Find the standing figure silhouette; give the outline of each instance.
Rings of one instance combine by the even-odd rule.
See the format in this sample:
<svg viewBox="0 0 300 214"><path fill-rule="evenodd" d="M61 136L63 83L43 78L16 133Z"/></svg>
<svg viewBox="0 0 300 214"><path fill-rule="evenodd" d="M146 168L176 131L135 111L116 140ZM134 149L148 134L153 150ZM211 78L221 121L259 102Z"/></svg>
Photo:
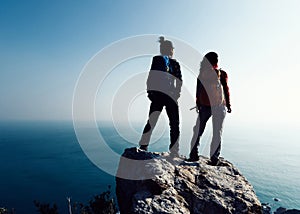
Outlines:
<svg viewBox="0 0 300 214"><path fill-rule="evenodd" d="M143 134L139 143L141 149L147 150L150 141L151 135L159 117L159 116L165 106L165 108L169 119L170 131L170 140L171 142L169 148L171 155L175 156L179 156L179 137L180 133L179 126L179 116L178 99L180 95L182 84L182 76L179 63L174 59L172 59L174 52L174 48L172 42L163 38L165 37L159 37L160 47L160 51L161 55L155 56L153 57L150 71L148 76L147 83L147 89L148 97L151 102L149 113L149 117L146 125L143 131Z"/></svg>
<svg viewBox="0 0 300 214"><path fill-rule="evenodd" d="M197 81L196 97L196 101L198 112L198 116L196 124L193 129L194 132L191 143L191 150L189 156L189 161L199 161L198 149L200 138L205 130L206 124L210 117L212 117L213 133L212 140L210 148L210 159L212 165L217 165L219 161L219 157L221 148L221 140L223 128L223 123L225 118L226 112L226 106L227 108L227 112L231 114L231 109L229 89L228 84L228 76L226 72L218 68L218 57L217 53L213 52L208 52L204 57L201 63L200 68L200 72Z"/></svg>

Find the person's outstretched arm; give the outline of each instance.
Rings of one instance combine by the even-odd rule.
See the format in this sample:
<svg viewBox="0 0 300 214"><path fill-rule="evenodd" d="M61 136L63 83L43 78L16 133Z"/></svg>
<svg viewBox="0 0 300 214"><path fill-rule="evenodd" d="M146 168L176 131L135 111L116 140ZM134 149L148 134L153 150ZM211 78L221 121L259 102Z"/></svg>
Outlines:
<svg viewBox="0 0 300 214"><path fill-rule="evenodd" d="M228 76L226 72L222 70L221 71L221 85L222 83L225 98L226 104L227 109L228 113L231 113L232 109L231 111L230 95L228 83Z"/></svg>

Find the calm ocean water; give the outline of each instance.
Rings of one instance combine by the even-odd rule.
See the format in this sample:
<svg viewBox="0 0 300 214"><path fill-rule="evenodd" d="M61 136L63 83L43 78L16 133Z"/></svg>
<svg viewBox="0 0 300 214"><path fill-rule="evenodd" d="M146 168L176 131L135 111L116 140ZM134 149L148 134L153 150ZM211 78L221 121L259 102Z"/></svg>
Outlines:
<svg viewBox="0 0 300 214"><path fill-rule="evenodd" d="M92 196L107 190L107 186L111 184L113 191L115 187L114 177L101 170L90 162L83 152L78 142L71 122L0 122L0 159L1 163L0 186L0 207L15 208L18 214L36 213L33 200L50 203L56 203L62 213L67 213L67 204L66 197L71 197L72 201L87 203ZM274 131L274 128L250 128L238 126L227 126L224 132L222 150L222 156L235 164L251 183L261 201L270 203L274 209L280 206L300 209L300 158L299 131L286 127L277 129L281 131ZM120 154L127 147L132 147L133 145L123 140L115 129L105 125L100 125L100 131L113 150ZM159 141L151 146L152 151L167 151L168 145L168 129ZM209 129L203 137L200 152L207 155L210 135ZM186 155L188 143L182 142L181 149L182 153ZM182 139L188 139L191 137L182 135ZM280 202L275 202L272 198L279 198ZM113 160L105 160L109 163ZM142 125L138 130L142 130Z"/></svg>

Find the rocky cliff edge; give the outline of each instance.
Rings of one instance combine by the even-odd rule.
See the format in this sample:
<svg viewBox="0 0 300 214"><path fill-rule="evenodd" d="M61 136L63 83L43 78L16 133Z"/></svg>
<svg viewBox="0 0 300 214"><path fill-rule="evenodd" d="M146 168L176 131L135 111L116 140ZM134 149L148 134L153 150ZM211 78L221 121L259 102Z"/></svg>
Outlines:
<svg viewBox="0 0 300 214"><path fill-rule="evenodd" d="M249 214L254 213L262 213L262 209L261 204L256 195L252 186L236 167L228 161L221 159L219 166L210 166L208 158L202 157L196 162L188 162L181 158L177 157L170 157L169 153L158 153L146 152L137 148L130 148L125 150L120 160L119 166L116 178L116 193L121 214L128 213L136 213L143 214L158 213L162 214L166 213L179 213L186 214L190 213L205 214L245 213Z"/></svg>

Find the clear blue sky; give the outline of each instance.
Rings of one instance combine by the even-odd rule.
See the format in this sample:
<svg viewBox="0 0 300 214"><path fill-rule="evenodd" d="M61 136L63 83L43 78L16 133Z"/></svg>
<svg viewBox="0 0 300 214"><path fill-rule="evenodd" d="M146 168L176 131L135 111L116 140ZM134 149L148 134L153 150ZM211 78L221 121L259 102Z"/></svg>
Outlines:
<svg viewBox="0 0 300 214"><path fill-rule="evenodd" d="M229 74L231 86L234 117L239 118L260 119L264 117L269 120L279 119L286 122L300 121L298 111L300 86L299 82L300 16L298 11L300 7L300 2L296 0L279 1L275 0L257 1L207 1L191 0L187 1L177 0L167 1L155 0L149 1L135 0L131 1L61 0L48 1L32 0L21 1L11 0L0 0L0 120L33 120L37 119L46 120L72 119L72 97L76 81L82 69L89 59L101 49L113 42L126 37L142 34L154 34L169 35L183 40L190 44L202 53L212 50L217 51L220 55L220 64Z"/></svg>

